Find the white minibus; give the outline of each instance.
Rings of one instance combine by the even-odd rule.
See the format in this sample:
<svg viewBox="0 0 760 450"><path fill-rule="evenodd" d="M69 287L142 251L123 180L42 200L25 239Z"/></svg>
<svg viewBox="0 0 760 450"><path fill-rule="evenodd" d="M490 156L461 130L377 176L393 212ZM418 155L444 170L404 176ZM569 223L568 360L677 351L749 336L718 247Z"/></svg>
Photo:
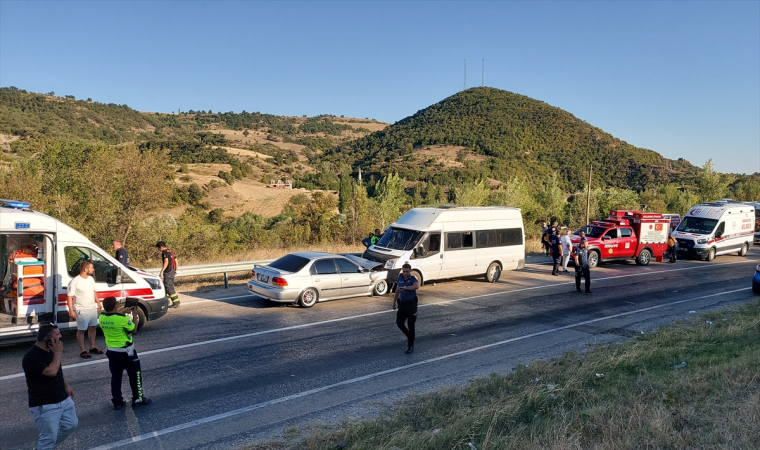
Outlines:
<svg viewBox="0 0 760 450"><path fill-rule="evenodd" d="M389 227L378 242L367 249L363 254L364 258L384 263L385 269L391 272L387 279L395 281L402 265L408 262L412 267L413 274L422 283L433 280L476 275L484 275L488 282L498 281L502 271L521 269L525 263L525 243L523 222L520 209L508 207L421 207L408 211Z"/></svg>

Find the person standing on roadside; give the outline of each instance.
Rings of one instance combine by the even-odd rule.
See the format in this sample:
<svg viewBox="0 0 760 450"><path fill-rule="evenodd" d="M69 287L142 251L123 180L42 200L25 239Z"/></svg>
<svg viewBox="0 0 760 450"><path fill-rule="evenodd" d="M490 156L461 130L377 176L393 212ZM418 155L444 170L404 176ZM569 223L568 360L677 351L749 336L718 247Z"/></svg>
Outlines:
<svg viewBox="0 0 760 450"><path fill-rule="evenodd" d="M92 354L100 355L104 352L97 348L95 342L98 317L101 307L97 297L94 275L94 264L90 261L82 261L80 268L80 274L71 280L68 286L67 299L70 318L76 320L77 330L76 339L80 349L80 358L90 359ZM89 342L89 352L85 347L84 343L86 330Z"/></svg>
<svg viewBox="0 0 760 450"><path fill-rule="evenodd" d="M671 235L670 235L667 242L668 246L668 250L670 255L669 263L676 263L677 259L677 254L676 256L677 248L677 240Z"/></svg>
<svg viewBox="0 0 760 450"><path fill-rule="evenodd" d="M417 317L417 308L418 302L417 291L419 288L419 281L416 277L411 275L411 264L405 263L402 267L402 271L397 281L397 288L394 296L393 305L393 310L397 310L396 323L398 327L406 336L408 345L405 353L410 354L414 352L415 330L415 325ZM405 326L405 321L408 326Z"/></svg>
<svg viewBox="0 0 760 450"><path fill-rule="evenodd" d="M112 243L113 249L115 252L115 257L120 263L126 267L129 267L129 255L126 249L122 245L120 241L114 240Z"/></svg>
<svg viewBox="0 0 760 450"><path fill-rule="evenodd" d="M25 354L22 363L28 390L29 407L39 431L37 449L42 450L52 449L66 439L79 424L73 399L75 394L63 376L61 361L63 346L60 330L53 324L42 324L39 328L35 345Z"/></svg>
<svg viewBox="0 0 760 450"><path fill-rule="evenodd" d="M546 222L542 222L542 230L541 243L544 248L544 249L546 256L550 255L549 232L549 227L548 227Z"/></svg>
<svg viewBox="0 0 760 450"><path fill-rule="evenodd" d="M380 229L375 229L374 232L374 236L371 237L370 240L371 245L373 245L377 243L379 241L383 234Z"/></svg>
<svg viewBox="0 0 760 450"><path fill-rule="evenodd" d="M125 314L117 312L118 302L115 297L108 297L103 300L104 311L100 316L99 321L105 337L107 349L106 354L109 361L109 367L111 374L111 387L113 410L121 410L125 405L121 390L123 373L126 369L132 393L132 408L151 404L152 400L144 397L140 360L136 352L133 341L133 334L137 333L137 325ZM134 306L126 311L134 312Z"/></svg>
<svg viewBox="0 0 760 450"><path fill-rule="evenodd" d="M161 251L162 263L162 267L158 276L163 278L165 290L170 302L169 308L178 308L180 305L179 297L174 288L174 278L176 274L177 266L176 258L174 252L167 248L165 241L158 241L156 247Z"/></svg>
<svg viewBox="0 0 760 450"><path fill-rule="evenodd" d="M590 267L588 261L588 240L581 240L578 247L577 246L574 253L575 269L575 283L577 292L582 292L580 286L582 276L585 281L585 294L591 294L592 292L590 286Z"/></svg>
<svg viewBox="0 0 760 450"><path fill-rule="evenodd" d="M560 261L564 254L560 238L556 233L556 229L552 228L551 235L549 239L550 245L551 254L553 261L553 266L552 275L558 276L559 267Z"/></svg>
<svg viewBox="0 0 760 450"><path fill-rule="evenodd" d="M572 244L570 236L571 232L570 229L567 229L560 239L563 252L562 262L563 270L564 272L568 272L567 266L572 253Z"/></svg>

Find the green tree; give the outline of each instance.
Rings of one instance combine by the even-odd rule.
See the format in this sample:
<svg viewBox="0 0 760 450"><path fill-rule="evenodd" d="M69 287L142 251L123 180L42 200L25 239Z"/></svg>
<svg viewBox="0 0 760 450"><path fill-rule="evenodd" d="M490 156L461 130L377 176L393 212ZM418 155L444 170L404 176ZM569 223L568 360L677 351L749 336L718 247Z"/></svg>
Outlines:
<svg viewBox="0 0 760 450"><path fill-rule="evenodd" d="M344 214L347 213L352 197L352 184L351 169L349 166L343 165L341 168L340 177L338 206L340 213Z"/></svg>
<svg viewBox="0 0 760 450"><path fill-rule="evenodd" d="M559 181L557 172L553 172L544 183L542 188L536 197L538 203L543 209L543 213L542 217L547 221L552 220L564 221L564 207L566 202L563 191L559 186Z"/></svg>
<svg viewBox="0 0 760 450"><path fill-rule="evenodd" d="M701 172L696 179L697 191L699 197L702 202L709 202L717 200L721 198L726 194L728 186L733 182L733 177L729 175L723 175L715 171L710 158L704 165Z"/></svg>
<svg viewBox="0 0 760 450"><path fill-rule="evenodd" d="M411 205L413 208L419 206L423 203L421 183L420 184L419 182L414 184L413 190L413 194L411 200Z"/></svg>
<svg viewBox="0 0 760 450"><path fill-rule="evenodd" d="M735 195L734 196L735 199L741 201L747 201L756 202L760 201L760 182L753 180L742 182L738 182L734 190Z"/></svg>
<svg viewBox="0 0 760 450"><path fill-rule="evenodd" d="M401 208L406 202L406 197L403 185L404 180L396 173L392 173L379 181L376 187L376 208L378 221L383 228L393 222L400 216Z"/></svg>
<svg viewBox="0 0 760 450"><path fill-rule="evenodd" d="M484 206L488 200L490 195L490 190L487 179L482 178L474 183L465 183L460 189L456 191L456 204L459 206Z"/></svg>
<svg viewBox="0 0 760 450"><path fill-rule="evenodd" d="M432 181L428 181L426 187L426 191L425 204L430 205L435 205L437 202L437 192L435 187Z"/></svg>

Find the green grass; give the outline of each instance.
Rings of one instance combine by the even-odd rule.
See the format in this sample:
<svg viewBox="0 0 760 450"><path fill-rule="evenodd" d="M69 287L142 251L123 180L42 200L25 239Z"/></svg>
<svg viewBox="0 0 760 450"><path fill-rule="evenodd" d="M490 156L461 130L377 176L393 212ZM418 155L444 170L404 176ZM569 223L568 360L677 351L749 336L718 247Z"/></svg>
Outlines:
<svg viewBox="0 0 760 450"><path fill-rule="evenodd" d="M392 413L375 419L296 431L291 429L282 441L267 442L245 447L249 450L289 449L471 449L470 442L477 450L494 449L760 449L760 302L755 301L740 308L714 312L666 327L621 343L596 346L584 353L570 353L550 361L541 361L505 376L496 374L470 383L467 387L449 389L404 400L395 406ZM687 362L686 368L674 368L683 361Z"/></svg>

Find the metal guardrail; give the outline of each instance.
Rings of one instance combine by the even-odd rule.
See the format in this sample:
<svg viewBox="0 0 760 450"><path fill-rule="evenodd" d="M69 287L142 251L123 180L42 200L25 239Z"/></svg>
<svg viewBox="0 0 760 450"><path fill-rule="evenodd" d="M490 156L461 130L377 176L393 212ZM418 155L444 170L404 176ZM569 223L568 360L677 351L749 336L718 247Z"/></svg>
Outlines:
<svg viewBox="0 0 760 450"><path fill-rule="evenodd" d="M256 265L265 265L274 261L274 259L269 259L265 260L259 260L239 262L206 264L187 266L180 266L175 276L178 277L217 274L223 272L225 288L229 287L228 274L230 273L247 271L248 272ZM152 268L143 270L156 275L160 272L161 268Z"/></svg>

